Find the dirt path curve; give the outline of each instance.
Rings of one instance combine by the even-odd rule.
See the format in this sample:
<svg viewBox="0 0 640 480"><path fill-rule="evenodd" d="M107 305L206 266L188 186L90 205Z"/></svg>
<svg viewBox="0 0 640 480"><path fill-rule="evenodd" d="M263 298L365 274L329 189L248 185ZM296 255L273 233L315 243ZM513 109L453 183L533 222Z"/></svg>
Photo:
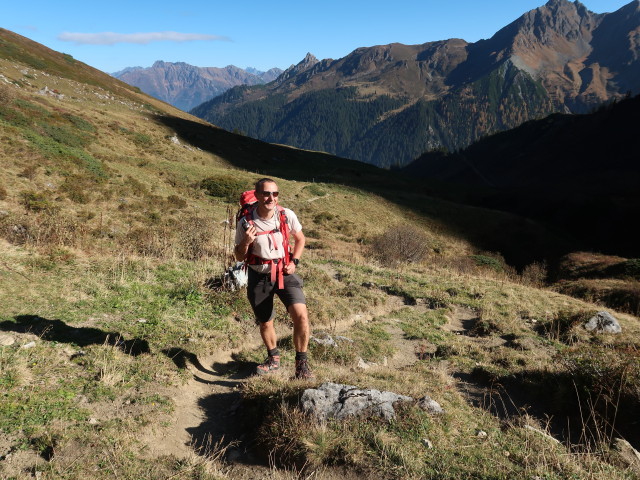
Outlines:
<svg viewBox="0 0 640 480"><path fill-rule="evenodd" d="M176 389L172 397L175 407L173 417L163 426L157 426L145 440L150 457L171 454L179 458L189 458L198 453L206 452L220 442L228 446L227 459L231 461L243 456L243 463L254 463L245 457L249 453L240 449L243 438L243 432L238 430L235 415L241 397L239 389L243 380L253 374L256 365L239 363L235 357L242 351L260 347L262 344L257 327L247 342L238 348L218 352L210 356L198 358L191 356L183 360L184 367L193 375L188 382ZM400 298L380 292L387 300L365 312L354 314L344 319L333 322L330 326L312 326L312 331L326 331L333 334L342 332L357 322L367 322L375 317L387 314L403 306L405 302ZM285 325L277 325L279 339L290 334L291 330Z"/></svg>

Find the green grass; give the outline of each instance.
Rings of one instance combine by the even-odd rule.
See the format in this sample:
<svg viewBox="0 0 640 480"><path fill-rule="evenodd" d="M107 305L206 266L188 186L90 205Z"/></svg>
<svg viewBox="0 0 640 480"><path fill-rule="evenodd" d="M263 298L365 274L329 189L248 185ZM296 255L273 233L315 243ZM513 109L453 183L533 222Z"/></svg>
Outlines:
<svg viewBox="0 0 640 480"><path fill-rule="evenodd" d="M263 438L280 466L290 470L306 462L310 470L340 465L350 474L387 478L613 478L632 478L602 444L554 445L522 428L526 415L502 419L469 404L454 374L547 392L551 385L567 407L588 411L588 397L606 385L608 398L620 398L620 412L637 412L637 351L640 332L635 319L623 315L624 337L594 336L580 331L572 316L598 307L548 290L533 288L496 254L488 254L473 242L507 235L514 218L426 197L418 187L390 173L317 153L272 146L210 128L63 55L37 50L2 32L2 73L14 82L0 90L0 154L4 160L0 180L0 331L17 342L0 350L0 444L25 454L25 468L49 478L150 478L211 479L225 476L218 458L208 457L181 458L149 452L148 435L156 427L174 425L177 399L183 400L192 375L175 353L197 359L259 338L244 292L222 291L205 286L230 262L228 218L236 212L238 195L264 174L277 178L282 204L295 210L315 248L306 250L300 266L313 330L350 337L333 348L311 343L311 362L318 379L308 386L283 376L244 379L240 389L243 401L237 416L248 441ZM298 400L305 387L330 380L419 397L428 394L445 408L445 416L431 417L412 404L400 409L391 424L368 418L318 424L299 412ZM396 267L372 257L370 244L400 218L424 232L430 248L424 262ZM80 86L57 78L64 102L35 95L25 88L19 62L55 68L50 73L80 79ZM442 328L460 312L477 319L475 331L457 335ZM240 373L245 362L262 361L264 348L241 350L229 372ZM294 351L290 334L279 338L285 365L292 365ZM568 386L575 379L586 401L577 405ZM39 90L49 78L30 71L29 83ZM388 367L400 354L415 360L398 369ZM289 327L283 307L277 306L277 322L285 331ZM437 351L418 357L413 349L431 343ZM606 426L613 403L598 417ZM227 393L228 378L211 390ZM625 263L625 275L634 276L634 262ZM358 368L359 357L378 366ZM195 400L206 411L208 397ZM94 94L116 96L112 103ZM486 440L476 436L479 429L488 432ZM181 146L169 141L178 133ZM321 171L323 183L313 181ZM33 340L35 348L21 348Z"/></svg>

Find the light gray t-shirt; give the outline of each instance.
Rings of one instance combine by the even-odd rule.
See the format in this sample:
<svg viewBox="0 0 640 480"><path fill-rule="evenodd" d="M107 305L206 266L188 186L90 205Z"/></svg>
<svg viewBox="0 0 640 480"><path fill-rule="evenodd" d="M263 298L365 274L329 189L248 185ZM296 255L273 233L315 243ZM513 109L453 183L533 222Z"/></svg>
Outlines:
<svg viewBox="0 0 640 480"><path fill-rule="evenodd" d="M283 238L280 229L280 213L276 210L272 218L268 219L263 219L257 215L257 208L252 211L252 219L258 233L263 232L268 232L274 230L279 230L272 234L268 234L258 235L249 248L249 253L253 254L264 259L276 259L283 258L285 254L283 246ZM296 215L292 210L285 208L284 210L291 235L302 230L302 227ZM242 240L244 235L243 221L240 220L237 225L235 239L235 245L239 244ZM250 267L260 273L267 273L270 269L270 265L251 265Z"/></svg>

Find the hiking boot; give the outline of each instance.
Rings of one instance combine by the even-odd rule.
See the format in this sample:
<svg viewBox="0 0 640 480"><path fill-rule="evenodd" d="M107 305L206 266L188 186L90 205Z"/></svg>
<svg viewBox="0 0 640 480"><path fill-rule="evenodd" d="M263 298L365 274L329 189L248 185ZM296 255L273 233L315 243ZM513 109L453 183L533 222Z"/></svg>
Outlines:
<svg viewBox="0 0 640 480"><path fill-rule="evenodd" d="M295 378L298 379L306 380L314 378L314 376L309 367L307 359L300 359L296 360L295 371Z"/></svg>
<svg viewBox="0 0 640 480"><path fill-rule="evenodd" d="M262 375L270 373L270 372L278 370L280 366L280 355L271 356L271 355L267 357L264 363L257 365L256 371L258 375Z"/></svg>

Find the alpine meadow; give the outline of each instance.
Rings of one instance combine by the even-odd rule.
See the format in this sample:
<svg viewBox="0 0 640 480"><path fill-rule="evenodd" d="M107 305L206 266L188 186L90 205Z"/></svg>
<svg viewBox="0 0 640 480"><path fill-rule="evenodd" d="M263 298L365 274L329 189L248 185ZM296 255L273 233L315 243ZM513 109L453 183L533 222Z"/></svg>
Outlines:
<svg viewBox="0 0 640 480"><path fill-rule="evenodd" d="M518 72L524 104L540 114L538 120L492 136L494 128L469 136L452 150L417 148L411 159L421 157L408 168L388 169L296 145L273 144L235 131L235 134L143 93L140 90L71 57L0 28L0 479L640 479L640 265L635 243L624 238L617 242L600 231L591 238L587 222L616 218L615 234L631 238L638 205L635 179L638 178L637 138L619 125L637 125L639 86L629 87L618 77L618 90L595 106L593 89L572 98L582 112L541 118L552 110L546 100L525 102L543 87ZM307 241L297 272L302 276L312 329L309 356L316 378L292 380L295 351L287 311L277 304L277 327L282 368L268 375L254 375L265 349L243 288L233 288L224 272L233 265L235 218L241 193L262 177L274 178L280 189L279 203L297 212ZM584 162L589 171L564 190L529 173L543 167L549 176L571 180L571 172L550 169L562 160L542 161L559 139L592 138L613 123L618 146L604 162L622 169ZM307 108L340 103L346 121L390 118L388 113L421 107L401 104L400 96L369 93L365 102L361 84L315 92ZM259 112L287 110L284 93L232 111L260 127ZM235 87L219 98L272 88L290 75L258 87ZM492 71L490 78L508 79L514 71ZM501 124L500 130L518 126L529 117ZM475 173L490 172L490 184L479 182ZM315 409L340 394L324 413ZM580 186L594 186L593 198ZM572 170L582 157L571 157Z"/></svg>

